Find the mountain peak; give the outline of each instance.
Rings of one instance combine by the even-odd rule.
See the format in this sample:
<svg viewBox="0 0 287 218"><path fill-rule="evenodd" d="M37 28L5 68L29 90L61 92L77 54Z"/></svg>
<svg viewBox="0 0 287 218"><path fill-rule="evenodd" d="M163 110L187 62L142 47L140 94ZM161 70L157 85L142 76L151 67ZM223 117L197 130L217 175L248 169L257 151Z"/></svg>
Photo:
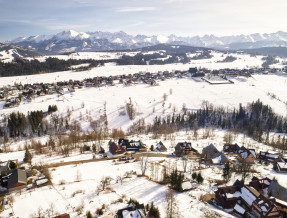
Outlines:
<svg viewBox="0 0 287 218"><path fill-rule="evenodd" d="M74 30L66 30L54 35L43 35L28 37L21 37L9 42L11 44L19 45L27 47L32 47L38 49L42 52L60 53L70 51L94 51L113 50L132 49L155 45L163 43L176 44L181 44L198 47L203 47L221 49L240 49L253 48L270 47L287 46L287 33L282 31L267 34L256 33L248 35L243 34L231 36L221 36L221 37L213 35L195 36L180 37L173 34L168 36L160 35L155 35L149 36L140 34L135 36L127 34L123 31L113 32L115 33L98 31L94 32L78 32Z"/></svg>

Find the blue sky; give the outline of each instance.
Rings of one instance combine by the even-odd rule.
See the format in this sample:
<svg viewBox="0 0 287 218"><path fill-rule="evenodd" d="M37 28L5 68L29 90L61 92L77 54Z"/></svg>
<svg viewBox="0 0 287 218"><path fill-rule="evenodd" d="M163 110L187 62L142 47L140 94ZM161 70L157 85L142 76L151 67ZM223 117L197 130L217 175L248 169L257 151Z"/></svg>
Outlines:
<svg viewBox="0 0 287 218"><path fill-rule="evenodd" d="M266 32L287 31L287 1L285 0L173 0L0 0L0 42L22 36L27 36L43 34L53 34L65 30L73 29L80 32L107 31L113 32L122 30L130 34L145 34L149 35L156 34L162 34L166 35L173 34L185 36L189 36L209 34L221 35L245 34L258 32L262 33Z"/></svg>

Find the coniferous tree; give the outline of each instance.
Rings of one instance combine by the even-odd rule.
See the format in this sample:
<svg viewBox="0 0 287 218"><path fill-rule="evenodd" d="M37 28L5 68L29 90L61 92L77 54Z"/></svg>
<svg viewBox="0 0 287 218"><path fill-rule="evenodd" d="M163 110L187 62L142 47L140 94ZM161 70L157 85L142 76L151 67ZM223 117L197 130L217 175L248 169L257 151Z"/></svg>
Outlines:
<svg viewBox="0 0 287 218"><path fill-rule="evenodd" d="M231 177L230 166L229 162L226 162L224 166L223 171L222 177L223 177L225 181L228 181L230 178Z"/></svg>
<svg viewBox="0 0 287 218"><path fill-rule="evenodd" d="M197 181L198 183L202 183L204 180L200 172L199 172L197 177Z"/></svg>
<svg viewBox="0 0 287 218"><path fill-rule="evenodd" d="M23 161L27 163L31 164L32 158L32 156L27 146L25 149L25 155Z"/></svg>
<svg viewBox="0 0 287 218"><path fill-rule="evenodd" d="M198 173L194 172L192 174L192 179L195 180L197 179L197 174Z"/></svg>

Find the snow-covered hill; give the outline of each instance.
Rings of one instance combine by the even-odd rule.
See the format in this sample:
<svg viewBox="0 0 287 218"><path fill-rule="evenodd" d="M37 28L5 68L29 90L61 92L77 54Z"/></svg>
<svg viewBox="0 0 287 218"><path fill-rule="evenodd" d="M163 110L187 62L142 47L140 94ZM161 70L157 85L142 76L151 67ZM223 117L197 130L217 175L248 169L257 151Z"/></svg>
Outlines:
<svg viewBox="0 0 287 218"><path fill-rule="evenodd" d="M40 55L40 53L34 50L25 48L20 46L9 45L3 44L0 43L0 61L5 62L10 62L16 58L21 57L31 57Z"/></svg>
<svg viewBox="0 0 287 218"><path fill-rule="evenodd" d="M73 30L68 30L52 35L41 35L26 37L22 37L12 40L6 43L21 45L22 46L35 48L42 52L51 53L58 53L78 51L95 51L127 49L131 49L154 45L162 43L177 44L201 47L206 47L224 49L249 49L253 48L287 46L287 32L279 31L275 33L270 33L260 34L258 33L247 35L224 36L220 37L214 35L194 36L182 37L174 35L165 36L161 35L156 36L136 35L137 36L130 35L122 31L113 33L109 32L103 32L99 31L95 32L77 32Z"/></svg>

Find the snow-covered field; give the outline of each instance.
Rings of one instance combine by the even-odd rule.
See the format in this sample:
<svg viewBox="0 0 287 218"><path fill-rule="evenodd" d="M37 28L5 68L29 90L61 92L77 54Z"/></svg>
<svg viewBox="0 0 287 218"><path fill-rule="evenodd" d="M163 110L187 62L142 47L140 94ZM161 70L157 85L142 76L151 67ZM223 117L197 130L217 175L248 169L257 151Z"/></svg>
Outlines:
<svg viewBox="0 0 287 218"><path fill-rule="evenodd" d="M127 74L125 75L141 72L149 72L154 73L160 71L187 70L191 67L214 69L222 69L227 68L240 69L261 67L262 63L262 56L251 57L249 54L235 54L237 53L226 54L212 51L210 55L214 56L210 59L191 60L191 62L186 64L182 64L150 65L135 65L119 66L109 63L104 66L98 67L88 71L74 72L72 71L60 72L38 75L7 77L1 78L0 86L11 85L15 83L20 83L24 84L29 83L41 82L45 81L50 83L60 81L66 81L70 79L77 80L82 80L86 78L91 78L97 76L109 76ZM94 60L113 59L118 58L125 54L132 56L138 52L80 52L78 53L73 53L69 55L62 55L50 56L36 57L37 60L42 61L49 57L54 57L65 60L70 59L96 59ZM237 58L235 61L225 63L221 62L227 55L231 55ZM280 58L276 58L280 61L276 65L272 65L269 67L283 68L282 62L287 60ZM12 56L5 53L3 57L7 58L7 60L13 60Z"/></svg>
<svg viewBox="0 0 287 218"><path fill-rule="evenodd" d="M200 108L203 101L208 101L214 105L232 109L241 103L245 105L258 99L269 105L279 114L286 117L286 105L282 102L287 102L287 77L282 75L254 75L249 78L242 77L230 78L235 84L211 85L205 82L197 82L191 78L173 79L159 82L159 86L151 86L142 84L127 86L118 83L114 86L109 86L98 88L89 88L77 89L73 94L65 90L64 96L50 95L35 98L29 103L24 101L16 108L3 109L5 102L0 102L0 116L4 116L14 111L25 113L29 111L40 110L47 111L49 105L57 105L58 110L57 114L65 116L71 110L71 119L79 121L82 131L91 131L90 118L95 119L99 118L104 112L105 102L109 129L118 128L126 130L138 119L143 118L146 123L152 122L156 116L165 116L174 112L180 112L184 103L189 111ZM13 210L16 217L29 217L40 210L45 211L51 207L59 213L69 213L71 217L84 217L85 212L90 210L94 216L96 209L105 204L106 208L104 215L108 215L126 206L126 199L135 198L141 203L147 204L153 201L163 216L165 212L165 194L169 187L151 181L147 178L151 176L150 168L147 172L147 177L138 177L134 174L141 174L138 162L119 165L115 165L110 159L104 161L94 162L50 168L53 185L20 192L11 193L15 199ZM190 67L204 67L212 69L256 67L262 64L261 57L252 58L248 55L238 55L237 60L231 63L217 63L218 60L224 59L225 55L219 54L214 54L213 60L198 60L188 64L180 64L145 66L117 66L110 64L87 71L81 72L62 72L39 75L5 78L1 78L0 86L17 83L51 82L80 79L97 76L105 76L143 72L155 72L167 70L186 70ZM216 209L198 200L202 194L213 193L214 185L210 181L216 179L222 179L222 169L218 167L208 167L200 170L205 180L198 188L184 193L175 193L181 217L204 217L204 211L212 210L224 217L232 216ZM165 154L171 154L176 143L184 141L191 141L194 148L201 152L204 147L212 143L221 151L224 143L223 141L224 131L215 130L211 138L195 140L190 132L179 132L174 134L173 140L164 137L153 140L151 135L130 136L130 139L142 140L149 148L161 140L169 150ZM50 156L35 154L32 161L34 165L66 162L92 159L92 153L88 152L83 154L75 151L67 158L57 154ZM259 174L255 173L251 176L276 178L281 185L287 188L286 174L279 174L274 172L271 165L267 166L256 164L255 167ZM10 148L15 152L0 153L0 161L15 160L23 161L25 151L16 151L23 149L25 144L25 140L12 142ZM270 151L270 147L258 143L239 133L234 142L259 151ZM130 98L135 103L137 114L135 120L131 122L125 112L125 107ZM166 165L170 159L182 171L182 163L180 159L159 157L148 160ZM101 179L107 176L113 178L109 190L99 192L98 187ZM198 163L190 160L185 178L190 179L190 174ZM130 171L136 171L130 178L124 178L122 185L116 178ZM77 215L76 209L83 202L83 215ZM8 207L0 216L7 217L12 210ZM228 184L232 184L239 176L234 174ZM108 140L102 142L103 147L108 151ZM45 143L49 137L34 138ZM281 101L271 98L268 93L275 94ZM95 53L96 59L105 54ZM80 53L80 57L84 59L86 53ZM167 98L164 102L163 95L167 94ZM204 130L200 130L199 138ZM118 201L123 198L123 202Z"/></svg>
<svg viewBox="0 0 287 218"><path fill-rule="evenodd" d="M96 120L104 111L104 104L106 101L106 105L108 120L108 125L110 129L117 128L128 129L133 122L143 117L146 123L154 121L155 116L165 116L174 112L180 112L184 103L188 110L199 109L203 101L207 101L216 106L222 106L229 109L238 108L240 102L244 105L258 99L271 106L276 113L286 116L286 104L282 103L287 101L287 77L275 75L254 75L249 78L232 78L233 84L211 85L205 82L195 82L192 78L174 79L159 82L159 86L151 86L142 84L127 86L118 83L114 86L110 86L98 88L88 88L78 89L73 93L66 91L63 96L49 95L35 98L32 102L22 102L19 107L6 109L2 109L5 103L0 101L0 115L9 114L14 111L20 111L24 113L35 110L40 110L47 111L49 105L57 105L60 114L66 115L69 108L72 112L71 118L80 121L83 131L91 130L89 116ZM127 115L119 115L126 111L125 106L130 97L136 107L137 114L134 121L130 121ZM274 93L281 101L271 98L267 93ZM163 103L163 96L165 92L167 95L167 100Z"/></svg>

